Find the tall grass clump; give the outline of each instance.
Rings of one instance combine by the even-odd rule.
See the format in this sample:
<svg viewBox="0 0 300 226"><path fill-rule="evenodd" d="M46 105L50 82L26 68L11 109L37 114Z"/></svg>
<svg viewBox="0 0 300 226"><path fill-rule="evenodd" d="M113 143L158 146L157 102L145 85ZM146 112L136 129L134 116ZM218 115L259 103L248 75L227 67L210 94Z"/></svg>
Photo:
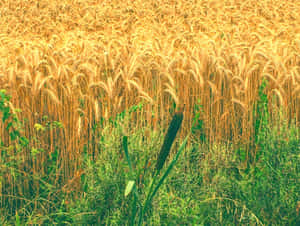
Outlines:
<svg viewBox="0 0 300 226"><path fill-rule="evenodd" d="M135 225L135 216L138 212L138 225L142 225L144 220L144 216L150 207L152 200L156 194L162 184L176 163L180 154L183 150L185 146L187 141L187 137L179 148L177 153L173 160L168 167L166 171L161 178L157 178L166 160L169 155L171 148L177 133L181 125L183 118L183 113L181 108L181 111L175 112L175 113L171 121L164 139L164 141L156 161L155 172L153 173L154 177L152 180L147 192L144 204L141 204L136 188L136 183L134 180L130 180L127 185L125 192L126 197L133 189L134 195L134 201L132 204L132 213L131 218L130 225ZM130 173L133 174L129 152L128 153L127 137L125 136L123 140L123 145L127 161L130 169ZM138 205L141 210L136 210Z"/></svg>

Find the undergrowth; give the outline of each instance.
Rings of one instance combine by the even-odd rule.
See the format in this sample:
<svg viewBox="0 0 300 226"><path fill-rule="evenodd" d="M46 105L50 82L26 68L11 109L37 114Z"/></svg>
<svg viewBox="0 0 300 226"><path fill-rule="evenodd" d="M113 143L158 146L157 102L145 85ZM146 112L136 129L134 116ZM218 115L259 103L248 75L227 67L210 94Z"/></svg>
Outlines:
<svg viewBox="0 0 300 226"><path fill-rule="evenodd" d="M43 148L38 146L39 137L27 137L22 131L22 123L9 105L10 97L1 89L0 98L1 126L7 136L0 141L0 186L1 192L0 225L45 225L49 224L66 225L125 225L138 223L129 216L135 215L143 207L137 203L137 193L139 200L146 200L149 187L153 181L153 173L156 169L155 165L164 137L164 130L152 131L146 127L130 128L130 115L136 111L142 111L142 107L135 106L111 120L97 135L95 140L98 153L97 158L86 152L84 146L82 152L82 168L76 182L79 187L77 192L68 189L67 185L53 186L59 178L58 170L59 149L53 153L49 153ZM264 92L267 83L263 82L259 90L259 98L252 109L255 120L255 130L249 144L222 143L209 145L205 137L204 124L200 119L203 112L200 105L195 107L192 134L188 145L182 152L172 170L161 185L154 198L141 218L143 224L154 225L299 225L299 189L299 150L299 129L294 122L288 123L283 112L279 112L276 119L271 122L268 107L268 100ZM44 176L23 167L25 161L31 161L33 165L40 158L45 159ZM36 124L35 129L41 132L62 127L59 122L48 122L43 125ZM178 152L174 147L165 163L169 165ZM128 167L128 155L132 164ZM127 154L123 149L127 144ZM177 140L175 147L182 142ZM95 126L95 131L100 129Z"/></svg>

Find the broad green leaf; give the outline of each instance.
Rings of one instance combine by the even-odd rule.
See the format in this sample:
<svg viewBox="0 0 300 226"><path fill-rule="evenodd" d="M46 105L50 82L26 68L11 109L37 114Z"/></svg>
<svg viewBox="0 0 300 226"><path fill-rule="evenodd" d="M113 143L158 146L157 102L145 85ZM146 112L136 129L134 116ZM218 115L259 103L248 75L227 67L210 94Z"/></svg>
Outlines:
<svg viewBox="0 0 300 226"><path fill-rule="evenodd" d="M127 184L125 191L125 197L127 197L129 195L133 188L135 183L135 181L131 180L130 180Z"/></svg>

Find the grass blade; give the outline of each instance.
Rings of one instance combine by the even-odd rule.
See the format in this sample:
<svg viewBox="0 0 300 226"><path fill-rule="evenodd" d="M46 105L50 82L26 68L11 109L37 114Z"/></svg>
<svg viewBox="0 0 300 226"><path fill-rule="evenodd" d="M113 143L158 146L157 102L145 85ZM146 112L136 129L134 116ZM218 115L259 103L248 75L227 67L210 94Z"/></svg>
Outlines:
<svg viewBox="0 0 300 226"><path fill-rule="evenodd" d="M130 169L130 170L132 176L133 171L131 162L128 150L128 138L129 137L125 136L123 138L123 146L127 162Z"/></svg>

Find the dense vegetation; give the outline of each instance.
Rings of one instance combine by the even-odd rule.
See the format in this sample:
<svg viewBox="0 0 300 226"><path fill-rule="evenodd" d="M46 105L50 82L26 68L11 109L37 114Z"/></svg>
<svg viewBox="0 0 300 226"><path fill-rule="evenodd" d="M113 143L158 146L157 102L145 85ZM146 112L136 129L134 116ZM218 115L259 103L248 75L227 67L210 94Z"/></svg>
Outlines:
<svg viewBox="0 0 300 226"><path fill-rule="evenodd" d="M0 204L0 225L126 225L130 224L173 225L299 225L300 200L299 196L300 54L300 1L290 0L158 0L100 0L2 0L0 4Z"/></svg>
<svg viewBox="0 0 300 226"><path fill-rule="evenodd" d="M0 109L2 113L2 119L10 135L12 143L8 148L1 142L1 206L1 225L12 224L20 225L27 224L46 224L97 225L101 224L114 225L122 225L134 222L133 213L136 214L143 207L137 203L135 194L131 190L140 194L140 199L144 199L150 188L156 168L154 167L163 137L163 131L150 131L147 126L137 129L130 129L130 119L133 111L143 111L142 106L133 106L106 125L98 140L100 154L96 160L86 152L82 153L82 164L75 176L64 184L55 182L60 179L59 170L59 150L47 156L44 167L47 174L41 175L26 168L20 157L25 151L30 151L28 160L32 164L46 151L32 147L29 140L33 139L38 141L38 137L28 138L21 135L23 125L9 107L9 97L3 89L0 93ZM257 128L252 146L256 150L255 155L248 153L242 144L234 145L230 143L208 144L203 137L196 135L201 123L195 116L189 144L183 151L184 145L179 149L183 153L175 167L169 175L146 212L142 220L152 225L236 224L267 225L298 225L299 219L299 130L294 124L288 125L283 115L278 115L278 123L270 125L265 96L261 91L261 98L257 101L256 124ZM35 129L44 134L48 130L55 130L61 127L60 122L48 122L43 125L36 124ZM135 184L125 193L126 184L131 181ZM15 191L9 191L11 183L15 184ZM175 148L172 156L180 157ZM27 193L22 193L23 186L27 186ZM10 181L2 180L9 177Z"/></svg>

